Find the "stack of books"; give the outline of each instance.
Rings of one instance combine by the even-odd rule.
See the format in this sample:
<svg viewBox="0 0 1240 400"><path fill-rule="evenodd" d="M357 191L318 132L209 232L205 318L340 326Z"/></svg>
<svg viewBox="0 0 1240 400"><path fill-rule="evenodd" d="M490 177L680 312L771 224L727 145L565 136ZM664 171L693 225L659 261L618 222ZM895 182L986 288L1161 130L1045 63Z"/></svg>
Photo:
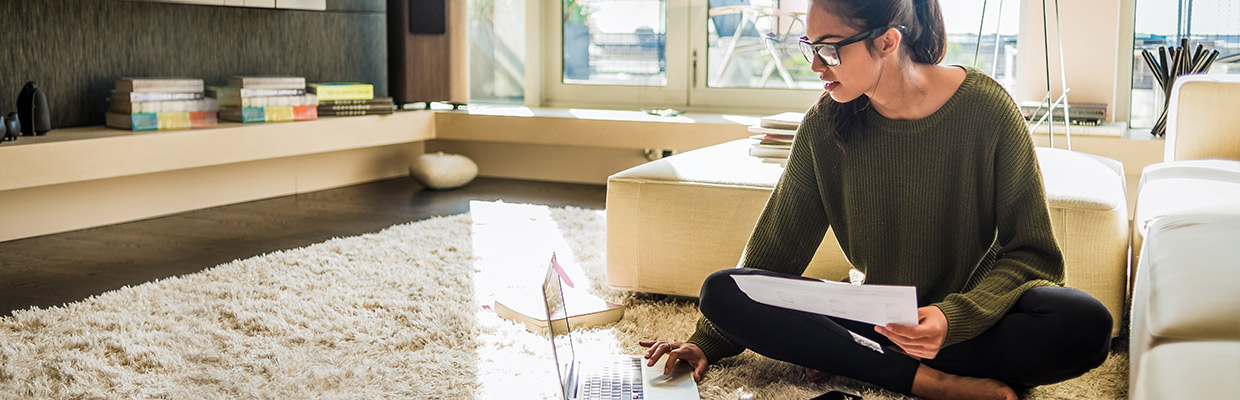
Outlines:
<svg viewBox="0 0 1240 400"><path fill-rule="evenodd" d="M785 162L790 153L791 147L796 131L804 117L804 113L787 112L760 118L759 125L749 126L748 131L754 135L749 138L759 140L749 150L750 155L781 163Z"/></svg>
<svg viewBox="0 0 1240 400"><path fill-rule="evenodd" d="M106 116L106 126L114 128L139 131L208 128L217 126L217 104L215 100L204 96L204 84L201 79L183 78L135 78L125 77L116 81Z"/></svg>
<svg viewBox="0 0 1240 400"><path fill-rule="evenodd" d="M1108 104L1094 103L1070 103L1068 109L1068 119L1071 124L1085 126L1096 126L1104 123L1107 116ZM1047 111L1047 106L1046 102L1027 101L1020 103L1020 110L1025 119L1035 123L1043 118ZM1064 113L1063 105L1057 105L1052 115L1057 123L1062 124Z"/></svg>
<svg viewBox="0 0 1240 400"><path fill-rule="evenodd" d="M313 83L309 85L309 91L317 95L319 100L318 111L320 116L386 115L394 112L395 106L391 97L374 98L373 85L364 83Z"/></svg>
<svg viewBox="0 0 1240 400"><path fill-rule="evenodd" d="M217 100L219 105L219 118L226 120L246 123L255 122L275 122L313 120L317 119L317 95L307 92L305 79L301 77L279 76L234 76L229 78L227 86L209 87L208 94Z"/></svg>

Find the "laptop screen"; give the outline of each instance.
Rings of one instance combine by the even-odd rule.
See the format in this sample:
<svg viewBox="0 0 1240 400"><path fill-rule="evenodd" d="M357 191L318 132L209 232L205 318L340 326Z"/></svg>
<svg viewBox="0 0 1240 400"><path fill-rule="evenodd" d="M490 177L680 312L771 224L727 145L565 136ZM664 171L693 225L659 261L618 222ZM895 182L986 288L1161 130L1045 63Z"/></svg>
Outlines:
<svg viewBox="0 0 1240 400"><path fill-rule="evenodd" d="M560 276L557 270L555 256L553 255L542 287L548 323L548 335L551 342L560 381L565 400L572 398L574 387L571 377L576 363L567 321Z"/></svg>

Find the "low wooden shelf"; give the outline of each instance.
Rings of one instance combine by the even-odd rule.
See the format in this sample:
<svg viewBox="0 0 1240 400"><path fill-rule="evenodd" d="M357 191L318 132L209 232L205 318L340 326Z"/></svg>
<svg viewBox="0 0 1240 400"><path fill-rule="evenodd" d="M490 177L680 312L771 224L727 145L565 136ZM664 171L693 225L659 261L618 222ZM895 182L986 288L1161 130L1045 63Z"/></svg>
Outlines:
<svg viewBox="0 0 1240 400"><path fill-rule="evenodd" d="M0 145L0 160L12 167L0 169L0 191L184 169L424 141L434 138L434 113L430 111L412 111L383 116L327 117L312 121L246 124L223 122L216 128L188 130L134 132L97 126L54 130L45 136L25 137Z"/></svg>

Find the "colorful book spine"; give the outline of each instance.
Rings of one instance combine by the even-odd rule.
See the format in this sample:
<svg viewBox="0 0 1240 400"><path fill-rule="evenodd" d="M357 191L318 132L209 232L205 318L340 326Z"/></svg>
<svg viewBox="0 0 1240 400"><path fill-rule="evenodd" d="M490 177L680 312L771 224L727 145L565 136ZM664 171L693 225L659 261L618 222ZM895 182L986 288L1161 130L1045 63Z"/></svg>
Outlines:
<svg viewBox="0 0 1240 400"><path fill-rule="evenodd" d="M220 114L220 118L227 120L246 123L263 122L275 122L296 121L315 120L318 116L316 107L312 105L304 106L264 107L227 107L221 108Z"/></svg>
<svg viewBox="0 0 1240 400"><path fill-rule="evenodd" d="M215 111L195 111L191 112L134 113L107 112L106 125L113 128L124 129L136 131L167 130L211 128L219 125Z"/></svg>
<svg viewBox="0 0 1240 400"><path fill-rule="evenodd" d="M308 85L309 91L318 95L320 100L365 100L374 98L373 85L364 83L313 83Z"/></svg>

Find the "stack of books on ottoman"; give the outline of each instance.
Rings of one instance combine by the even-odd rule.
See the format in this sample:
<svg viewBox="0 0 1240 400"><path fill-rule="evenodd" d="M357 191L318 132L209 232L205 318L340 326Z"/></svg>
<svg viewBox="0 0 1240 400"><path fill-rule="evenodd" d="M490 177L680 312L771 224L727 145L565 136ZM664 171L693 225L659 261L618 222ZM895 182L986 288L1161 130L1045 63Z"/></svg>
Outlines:
<svg viewBox="0 0 1240 400"><path fill-rule="evenodd" d="M305 78L288 76L234 76L229 78L227 86L214 86L208 88L208 94L217 100L219 105L219 118L229 121L248 123L253 122L277 122L313 120L317 119L317 95L307 92Z"/></svg>
<svg viewBox="0 0 1240 400"><path fill-rule="evenodd" d="M373 85L364 83L313 83L309 85L309 90L317 95L319 99L318 110L320 116L347 116L370 115L385 115L394 113L395 106L391 97L374 98Z"/></svg>
<svg viewBox="0 0 1240 400"><path fill-rule="evenodd" d="M786 112L761 118L759 124L750 126L747 130L754 135L749 138L759 140L749 150L749 155L762 158L766 161L785 164L790 152L792 143L799 126L804 117L804 113Z"/></svg>
<svg viewBox="0 0 1240 400"><path fill-rule="evenodd" d="M201 79L185 78L135 78L125 77L117 80L109 105L105 122L108 127L138 131L208 128L217 126L217 103L214 99L204 96L204 84Z"/></svg>

